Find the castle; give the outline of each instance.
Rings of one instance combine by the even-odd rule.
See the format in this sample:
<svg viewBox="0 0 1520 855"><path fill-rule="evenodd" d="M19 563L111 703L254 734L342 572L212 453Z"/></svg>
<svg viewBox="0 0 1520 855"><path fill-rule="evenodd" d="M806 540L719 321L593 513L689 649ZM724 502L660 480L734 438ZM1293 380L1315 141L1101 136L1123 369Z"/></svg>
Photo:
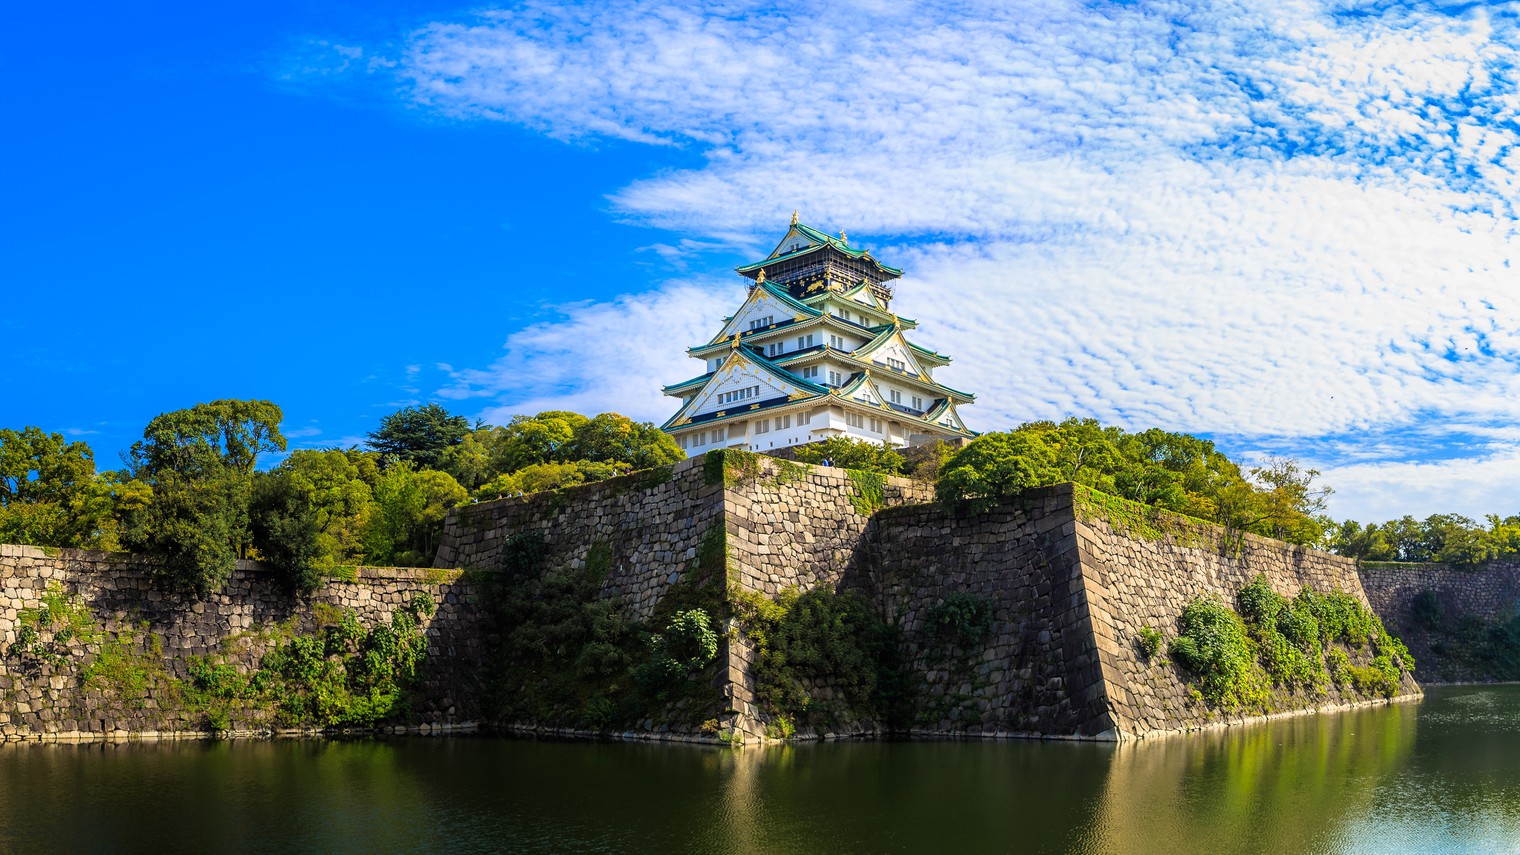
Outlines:
<svg viewBox="0 0 1520 855"><path fill-rule="evenodd" d="M746 300L708 343L687 349L690 356L705 362L705 373L663 388L664 394L681 399L679 410L662 426L692 455L714 448L736 448L764 452L840 436L901 447L932 440L975 436L963 424L956 407L974 402L974 396L934 382L931 371L950 363L950 357L909 342L904 334L918 325L891 312L892 282L904 271L880 263L867 251L850 246L844 232L837 238L798 222L795 212L787 233L765 259L736 269L751 282Z"/></svg>

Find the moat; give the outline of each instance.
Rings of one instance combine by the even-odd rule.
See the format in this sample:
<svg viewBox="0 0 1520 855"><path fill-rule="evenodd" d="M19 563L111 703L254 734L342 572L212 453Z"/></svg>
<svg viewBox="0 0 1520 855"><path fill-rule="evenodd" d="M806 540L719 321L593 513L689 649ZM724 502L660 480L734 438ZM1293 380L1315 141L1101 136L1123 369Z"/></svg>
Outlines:
<svg viewBox="0 0 1520 855"><path fill-rule="evenodd" d="M1162 852L1520 852L1520 686L1431 687L1424 702L1284 720L1228 731L1126 745L1013 742L832 743L734 751L669 745L545 742L479 736L342 741L251 741L101 745L15 745L0 747L0 851L527 852Z"/></svg>

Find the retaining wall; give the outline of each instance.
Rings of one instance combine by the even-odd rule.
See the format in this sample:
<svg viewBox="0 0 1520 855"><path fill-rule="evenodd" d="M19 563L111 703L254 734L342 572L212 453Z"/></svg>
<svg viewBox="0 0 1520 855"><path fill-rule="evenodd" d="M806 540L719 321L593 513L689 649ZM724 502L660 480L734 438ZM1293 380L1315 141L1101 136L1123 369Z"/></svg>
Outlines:
<svg viewBox="0 0 1520 855"><path fill-rule="evenodd" d="M125 734L202 734L208 729L204 714L185 703L182 687L192 658L237 651L234 658L252 667L276 639L270 631L283 624L290 634L314 632L325 608L351 609L366 628L384 621L420 592L438 606L426 623L428 657L411 713L395 725L429 729L471 725L479 714L473 676L481 651L481 633L468 584L457 573L408 568L358 568L352 581L328 581L307 598L285 594L272 573L251 562L239 562L224 589L202 600L162 593L153 586L151 566L126 554L0 545L0 739L92 739ZM43 606L46 598L87 609L71 619L88 625L70 632L51 661L38 661L17 651L22 611ZM226 724L234 731L265 730L275 726L268 710L245 709ZM101 644L86 642L91 633L109 639L117 664L86 681L100 655Z"/></svg>

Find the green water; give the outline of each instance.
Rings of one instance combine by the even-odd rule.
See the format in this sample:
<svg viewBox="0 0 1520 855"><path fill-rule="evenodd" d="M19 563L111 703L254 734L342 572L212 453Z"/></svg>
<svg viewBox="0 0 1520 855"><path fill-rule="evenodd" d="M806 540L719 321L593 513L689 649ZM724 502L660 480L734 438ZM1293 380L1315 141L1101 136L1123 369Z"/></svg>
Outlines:
<svg viewBox="0 0 1520 855"><path fill-rule="evenodd" d="M1520 686L1432 689L1424 702L1278 723L1130 747L1041 743L874 743L817 745L739 752L672 746L539 742L486 738L445 738L344 742L255 742L97 746L14 746L0 748L0 851L241 852L865 852L1246 853L1520 852Z"/></svg>

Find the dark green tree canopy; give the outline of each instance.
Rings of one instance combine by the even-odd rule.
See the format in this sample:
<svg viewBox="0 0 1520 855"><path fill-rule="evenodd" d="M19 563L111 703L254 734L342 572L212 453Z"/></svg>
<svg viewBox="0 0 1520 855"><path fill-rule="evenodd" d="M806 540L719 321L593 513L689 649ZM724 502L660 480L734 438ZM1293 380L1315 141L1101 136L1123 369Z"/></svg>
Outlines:
<svg viewBox="0 0 1520 855"><path fill-rule="evenodd" d="M1287 460L1274 460L1245 474L1208 440L1154 429L1132 434L1088 419L1071 418L1058 424L1046 421L1027 423L1012 431L985 434L944 461L935 489L941 501L979 511L988 510L1024 489L1066 482L1078 483L1097 490L1232 527L1299 543L1318 542L1325 522L1321 516L1329 490L1313 483L1319 473Z"/></svg>
<svg viewBox="0 0 1520 855"><path fill-rule="evenodd" d="M283 412L278 406L268 401L222 399L162 414L151 420L144 431L144 438L133 445L129 455L134 474L151 475L170 470L185 474L218 464L245 474L253 472L259 453L286 450L286 441L280 431Z"/></svg>
<svg viewBox="0 0 1520 855"><path fill-rule="evenodd" d="M462 441L471 430L469 422L465 417L453 415L435 402L424 405L405 408L382 418L379 429L369 434L367 445L387 459L406 462L419 469L438 469L442 464L446 450Z"/></svg>

